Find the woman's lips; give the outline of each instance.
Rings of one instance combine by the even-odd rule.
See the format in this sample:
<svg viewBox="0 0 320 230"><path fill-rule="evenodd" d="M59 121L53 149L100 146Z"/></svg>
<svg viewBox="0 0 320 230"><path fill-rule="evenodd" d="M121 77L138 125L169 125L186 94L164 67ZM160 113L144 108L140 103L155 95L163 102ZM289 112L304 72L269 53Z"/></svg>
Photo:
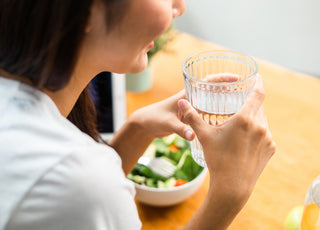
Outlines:
<svg viewBox="0 0 320 230"><path fill-rule="evenodd" d="M154 45L154 41L153 41L148 45L147 49L148 48L149 51Z"/></svg>

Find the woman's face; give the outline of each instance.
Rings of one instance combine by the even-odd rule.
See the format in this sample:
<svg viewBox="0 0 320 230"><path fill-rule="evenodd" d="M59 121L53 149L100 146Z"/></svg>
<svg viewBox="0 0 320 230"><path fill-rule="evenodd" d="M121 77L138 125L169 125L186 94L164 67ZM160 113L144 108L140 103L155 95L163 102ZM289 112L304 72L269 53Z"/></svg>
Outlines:
<svg viewBox="0 0 320 230"><path fill-rule="evenodd" d="M97 73L104 71L120 73L135 73L140 72L145 69L148 63L147 53L153 46L154 40L167 30L171 23L172 18L179 16L184 13L185 9L184 0L127 0L127 8L121 21L114 25L112 29L107 32L105 12L105 5L99 0L95 0L91 10L91 14L87 28L82 49L80 53L79 64L88 68Z"/></svg>

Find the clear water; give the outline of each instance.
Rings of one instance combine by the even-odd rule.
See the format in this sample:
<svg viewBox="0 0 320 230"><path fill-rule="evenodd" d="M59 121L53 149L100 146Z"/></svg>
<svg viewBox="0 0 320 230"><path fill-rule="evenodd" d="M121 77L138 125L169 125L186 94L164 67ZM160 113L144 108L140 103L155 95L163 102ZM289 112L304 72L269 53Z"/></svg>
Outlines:
<svg viewBox="0 0 320 230"><path fill-rule="evenodd" d="M220 125L239 110L245 100L245 96L241 91L231 92L225 92L221 93L213 92L205 90L198 90L195 95L192 96L191 103L196 110L199 114L201 118L211 125ZM197 137L191 142L191 151L193 159L200 165L203 167L207 167L203 151L202 146Z"/></svg>

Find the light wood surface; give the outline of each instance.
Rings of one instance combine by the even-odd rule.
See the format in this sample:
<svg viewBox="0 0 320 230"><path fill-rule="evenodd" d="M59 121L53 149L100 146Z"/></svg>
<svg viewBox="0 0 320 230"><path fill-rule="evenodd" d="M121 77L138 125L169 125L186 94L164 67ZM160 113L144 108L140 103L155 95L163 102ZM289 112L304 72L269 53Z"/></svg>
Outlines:
<svg viewBox="0 0 320 230"><path fill-rule="evenodd" d="M320 80L257 59L259 71L265 81L266 97L264 104L269 123L274 139L277 144L277 152L265 169L258 181L255 189L247 204L234 221L229 229L234 230L277 230L284 229L284 220L290 210L297 205L303 204L308 187L320 172ZM169 97L184 88L182 73L182 62L188 56L196 52L215 49L223 49L222 47L203 41L186 34L179 33L168 47L168 51L157 54L152 61L153 86L149 91L142 93L127 93L128 114L141 107ZM201 204L207 193L209 176L208 175L202 186L194 195L184 202L175 206L163 208L150 207L137 202L138 209L143 226L143 230L159 229L164 230L182 229Z"/></svg>

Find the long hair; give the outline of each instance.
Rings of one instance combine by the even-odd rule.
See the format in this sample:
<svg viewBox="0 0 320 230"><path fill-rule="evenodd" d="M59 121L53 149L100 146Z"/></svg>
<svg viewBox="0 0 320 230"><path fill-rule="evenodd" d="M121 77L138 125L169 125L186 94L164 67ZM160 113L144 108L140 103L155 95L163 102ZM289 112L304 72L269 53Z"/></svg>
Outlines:
<svg viewBox="0 0 320 230"><path fill-rule="evenodd" d="M0 68L13 75L22 76L30 81L34 87L41 89L45 88L51 91L56 91L65 87L69 82L75 66L78 57L81 44L85 34L85 30L90 14L90 10L93 0L22 0L0 0ZM68 117L75 125L98 141L100 136L96 129L95 120L95 110L86 88L82 93ZM123 7L124 0L102 0L106 6L106 25L108 29L115 25L121 14L120 12Z"/></svg>

